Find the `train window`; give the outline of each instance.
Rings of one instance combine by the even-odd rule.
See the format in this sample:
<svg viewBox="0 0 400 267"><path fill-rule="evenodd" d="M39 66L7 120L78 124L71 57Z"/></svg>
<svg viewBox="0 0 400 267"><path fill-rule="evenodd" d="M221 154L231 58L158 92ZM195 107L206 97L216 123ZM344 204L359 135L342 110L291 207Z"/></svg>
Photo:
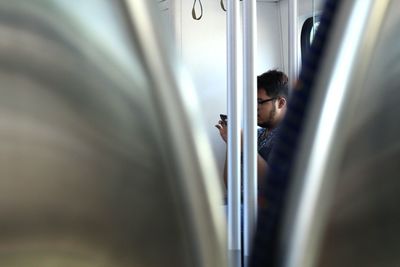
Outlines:
<svg viewBox="0 0 400 267"><path fill-rule="evenodd" d="M319 16L314 16L316 17L310 17L306 19L302 27L300 40L301 42L301 50L302 60L303 62L303 57L306 53L306 52L310 47L316 31L319 25Z"/></svg>

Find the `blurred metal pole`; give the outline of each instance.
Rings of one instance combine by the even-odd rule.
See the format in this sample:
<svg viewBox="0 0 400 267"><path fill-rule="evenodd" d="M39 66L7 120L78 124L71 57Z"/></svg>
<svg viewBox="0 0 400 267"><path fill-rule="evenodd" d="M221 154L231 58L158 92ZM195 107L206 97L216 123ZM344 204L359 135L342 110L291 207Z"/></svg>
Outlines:
<svg viewBox="0 0 400 267"><path fill-rule="evenodd" d="M256 87L255 64L255 58L257 30L257 23L256 0L244 0L243 23L243 63L244 67L243 74L243 96L244 118L243 161L243 236L244 264L247 265L250 254L252 241L254 233L257 214L257 152L256 129L256 100L257 96Z"/></svg>
<svg viewBox="0 0 400 267"><path fill-rule="evenodd" d="M282 244L287 244L287 247L280 248L283 254L278 257L283 260L283 267L301 267L318 266L318 257L321 247L321 241L328 217L328 211L331 207L332 195L336 189L335 184L339 175L338 169L342 163L339 159L344 156L344 147L348 145L347 140L350 127L353 123L349 119L355 110L356 105L350 100L358 99L360 91L365 90L364 84L366 73L366 68L372 61L372 53L390 0L357 0L353 1L342 1L333 28L330 33L331 41L322 61L315 84L315 95L311 104L304 133L299 148L297 161L292 180L293 184L292 193L286 214ZM358 211L366 214L368 211Z"/></svg>
<svg viewBox="0 0 400 267"><path fill-rule="evenodd" d="M289 77L289 81L292 86L295 82L298 75L298 42L298 9L297 0L289 0L288 7L288 23L289 27L288 34L288 38L289 44L288 42L289 68L288 73Z"/></svg>
<svg viewBox="0 0 400 267"><path fill-rule="evenodd" d="M240 189L241 185L240 178L240 132L239 103L239 99L238 95L239 89L239 71L238 67L239 47L239 0L227 0L227 69L228 121L228 150L227 157L228 179L227 183L228 191L228 238L229 266L240 266L241 244L241 226L240 221L241 217L240 206Z"/></svg>

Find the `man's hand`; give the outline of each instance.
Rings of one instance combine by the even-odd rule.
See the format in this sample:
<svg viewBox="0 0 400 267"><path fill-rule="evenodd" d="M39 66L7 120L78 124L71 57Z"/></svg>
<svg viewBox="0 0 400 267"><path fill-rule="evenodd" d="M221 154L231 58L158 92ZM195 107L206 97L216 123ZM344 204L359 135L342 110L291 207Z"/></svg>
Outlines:
<svg viewBox="0 0 400 267"><path fill-rule="evenodd" d="M226 122L225 122L221 120L219 120L217 125L214 126L219 130L219 132L221 137L226 144L227 142L227 126Z"/></svg>

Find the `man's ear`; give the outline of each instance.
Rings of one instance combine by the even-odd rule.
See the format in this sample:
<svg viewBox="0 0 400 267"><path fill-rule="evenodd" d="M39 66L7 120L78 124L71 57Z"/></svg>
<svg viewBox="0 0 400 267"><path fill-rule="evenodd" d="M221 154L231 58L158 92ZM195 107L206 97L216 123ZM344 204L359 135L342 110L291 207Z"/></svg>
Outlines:
<svg viewBox="0 0 400 267"><path fill-rule="evenodd" d="M279 97L278 100L278 108L284 108L282 107L286 106L287 102L285 98L281 97Z"/></svg>

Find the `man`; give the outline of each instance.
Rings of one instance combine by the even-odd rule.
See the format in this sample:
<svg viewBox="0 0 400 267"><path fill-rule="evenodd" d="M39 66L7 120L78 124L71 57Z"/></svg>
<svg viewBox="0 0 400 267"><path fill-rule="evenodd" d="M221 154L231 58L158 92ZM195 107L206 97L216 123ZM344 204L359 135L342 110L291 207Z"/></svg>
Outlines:
<svg viewBox="0 0 400 267"><path fill-rule="evenodd" d="M258 147L257 168L259 189L263 186L264 178L268 168L268 164L271 158L271 152L273 147L276 142L280 123L284 117L287 108L288 88L288 78L286 74L280 71L274 70L270 70L257 77L257 123L260 128L258 130ZM227 143L227 125L221 119L216 126L218 129L223 140ZM225 185L227 185L227 178L226 161L225 159L224 176Z"/></svg>

